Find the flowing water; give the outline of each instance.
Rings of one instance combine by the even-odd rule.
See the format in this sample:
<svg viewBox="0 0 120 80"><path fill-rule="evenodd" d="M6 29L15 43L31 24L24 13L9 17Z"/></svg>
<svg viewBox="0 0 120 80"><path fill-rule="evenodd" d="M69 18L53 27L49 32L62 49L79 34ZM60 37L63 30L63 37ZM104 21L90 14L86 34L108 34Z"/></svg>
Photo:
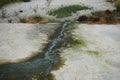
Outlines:
<svg viewBox="0 0 120 80"><path fill-rule="evenodd" d="M44 50L45 51L41 54L40 54L32 59L28 61L19 63L15 63L9 64L0 65L0 80L49 80L48 77L48 76L50 73L52 69L58 62L60 58L59 54L57 53L57 49L61 46L63 41L65 28L70 24L70 22L66 22L61 26L63 27L58 28L58 29L55 34L55 36L54 36L52 41L48 44Z"/></svg>

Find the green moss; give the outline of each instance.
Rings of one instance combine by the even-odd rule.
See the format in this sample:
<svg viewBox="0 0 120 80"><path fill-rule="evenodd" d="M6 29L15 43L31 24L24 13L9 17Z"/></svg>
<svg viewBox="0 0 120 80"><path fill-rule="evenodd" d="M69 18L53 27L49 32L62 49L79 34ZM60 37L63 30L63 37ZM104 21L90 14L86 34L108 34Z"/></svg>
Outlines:
<svg viewBox="0 0 120 80"><path fill-rule="evenodd" d="M64 57L60 57L60 59L58 63L56 63L58 64L54 66L52 70L54 71L55 70L59 70L64 64L66 60ZM56 80L54 75L51 73L47 76L48 80Z"/></svg>
<svg viewBox="0 0 120 80"><path fill-rule="evenodd" d="M53 10L49 11L48 14L51 15L58 17L56 18L61 18L71 16L73 12L74 14L75 12L80 10L91 9L86 6L76 5L71 5L69 6L63 7Z"/></svg>
<svg viewBox="0 0 120 80"><path fill-rule="evenodd" d="M0 7L1 7L7 4L17 2L29 2L31 0L0 0Z"/></svg>
<svg viewBox="0 0 120 80"><path fill-rule="evenodd" d="M64 64L66 60L64 57L60 57L60 59L56 66L53 67L53 70L59 70Z"/></svg>
<svg viewBox="0 0 120 80"><path fill-rule="evenodd" d="M116 10L120 12L120 0L115 0L115 4L114 2L116 8L118 9Z"/></svg>
<svg viewBox="0 0 120 80"><path fill-rule="evenodd" d="M104 16L104 12L102 11L98 11L90 13L94 16L100 17Z"/></svg>
<svg viewBox="0 0 120 80"><path fill-rule="evenodd" d="M85 41L82 39L77 39L71 36L67 36L65 40L65 44L71 46L69 47L81 46L85 47L86 45Z"/></svg>
<svg viewBox="0 0 120 80"><path fill-rule="evenodd" d="M48 75L48 80L56 80L54 75L51 73Z"/></svg>
<svg viewBox="0 0 120 80"><path fill-rule="evenodd" d="M87 53L93 55L97 55L98 57L99 53L98 51L91 50L87 50Z"/></svg>

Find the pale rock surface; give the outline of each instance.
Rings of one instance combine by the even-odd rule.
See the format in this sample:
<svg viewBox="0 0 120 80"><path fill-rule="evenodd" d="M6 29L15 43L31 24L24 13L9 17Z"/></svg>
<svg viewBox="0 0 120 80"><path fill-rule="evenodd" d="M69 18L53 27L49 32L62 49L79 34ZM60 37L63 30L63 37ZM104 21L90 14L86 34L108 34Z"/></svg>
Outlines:
<svg viewBox="0 0 120 80"><path fill-rule="evenodd" d="M12 62L17 62L25 60L23 59L31 58L31 57L36 55L37 54L39 53L37 52L41 52L43 48L44 48L46 43L48 43L49 39L48 41L48 36L49 36L54 33L55 29L57 28L58 24L30 24L11 24L1 23L0 26L0 65L1 63Z"/></svg>

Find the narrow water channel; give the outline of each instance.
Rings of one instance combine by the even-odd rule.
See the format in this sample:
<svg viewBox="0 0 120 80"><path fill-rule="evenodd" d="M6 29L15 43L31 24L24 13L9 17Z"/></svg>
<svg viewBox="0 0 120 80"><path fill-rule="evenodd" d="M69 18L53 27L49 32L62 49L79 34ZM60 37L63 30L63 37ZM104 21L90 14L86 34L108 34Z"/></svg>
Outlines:
<svg viewBox="0 0 120 80"><path fill-rule="evenodd" d="M48 76L50 73L52 69L58 62L60 58L60 57L56 50L60 47L63 41L65 28L71 23L69 22L65 22L62 26L57 29L55 34L54 37L53 37L51 42L49 43L48 44L44 50L45 51L41 54L28 61L19 63L15 63L9 64L0 65L0 80L49 80L48 77Z"/></svg>

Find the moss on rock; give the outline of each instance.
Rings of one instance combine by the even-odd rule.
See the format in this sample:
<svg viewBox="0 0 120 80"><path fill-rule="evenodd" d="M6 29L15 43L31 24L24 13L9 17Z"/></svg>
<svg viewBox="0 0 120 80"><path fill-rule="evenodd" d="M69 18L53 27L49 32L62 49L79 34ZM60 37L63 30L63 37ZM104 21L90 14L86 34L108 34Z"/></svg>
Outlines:
<svg viewBox="0 0 120 80"><path fill-rule="evenodd" d="M99 52L94 50L87 50L87 53L91 55L95 55L98 56L99 54Z"/></svg>

